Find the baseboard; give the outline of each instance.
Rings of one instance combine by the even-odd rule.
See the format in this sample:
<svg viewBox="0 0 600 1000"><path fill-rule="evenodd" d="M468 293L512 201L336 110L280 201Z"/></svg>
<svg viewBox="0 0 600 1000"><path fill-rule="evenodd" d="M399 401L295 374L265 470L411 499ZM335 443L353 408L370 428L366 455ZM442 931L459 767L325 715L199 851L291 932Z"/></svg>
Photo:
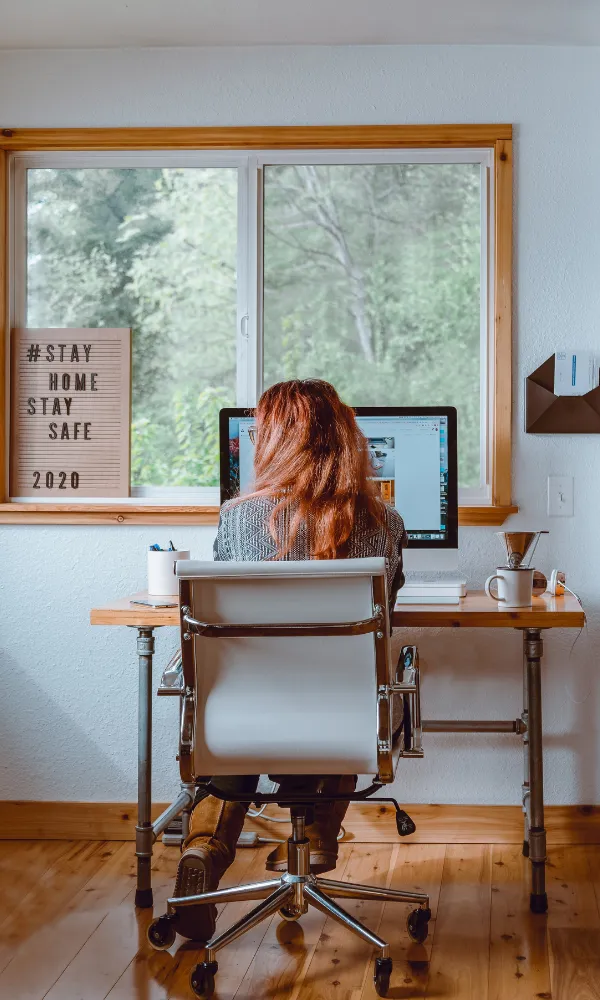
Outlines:
<svg viewBox="0 0 600 1000"><path fill-rule="evenodd" d="M136 806L132 803L2 801L0 805L0 839L135 840ZM405 806L417 825L417 832L407 839L406 843L521 843L523 836L522 810L518 806L416 805ZM549 844L600 844L600 806L548 806L545 810ZM372 802L351 805L344 823L347 839L359 842L397 842L393 808ZM275 829L287 837L287 825L276 826L259 819L247 821L247 828L273 837ZM164 802L153 806L153 818L165 808ZM285 816L283 810L271 809L272 815Z"/></svg>

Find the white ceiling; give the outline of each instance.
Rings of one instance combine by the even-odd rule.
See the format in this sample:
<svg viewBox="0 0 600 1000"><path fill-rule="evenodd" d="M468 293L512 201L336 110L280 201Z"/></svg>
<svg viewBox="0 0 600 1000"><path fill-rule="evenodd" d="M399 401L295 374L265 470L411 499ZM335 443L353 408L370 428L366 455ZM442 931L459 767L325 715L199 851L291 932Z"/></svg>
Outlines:
<svg viewBox="0 0 600 1000"><path fill-rule="evenodd" d="M17 0L0 0L0 49L289 44L483 44L600 45L600 0Z"/></svg>

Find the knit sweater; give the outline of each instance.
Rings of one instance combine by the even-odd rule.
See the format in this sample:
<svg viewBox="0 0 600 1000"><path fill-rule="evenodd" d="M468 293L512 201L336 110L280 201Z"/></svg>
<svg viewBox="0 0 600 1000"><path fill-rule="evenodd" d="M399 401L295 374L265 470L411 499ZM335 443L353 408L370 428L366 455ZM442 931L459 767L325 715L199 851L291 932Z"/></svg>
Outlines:
<svg viewBox="0 0 600 1000"><path fill-rule="evenodd" d="M269 521L276 502L269 497L251 497L246 499L228 501L222 506L217 535L214 545L214 559L220 561L266 561L276 558L277 548L269 529ZM404 583L402 549L408 542L402 518L394 507L385 506L385 523L375 526L369 525L364 511L359 513L348 543L347 554L349 558L385 556L390 609L393 610L398 591ZM287 560L307 560L311 558L306 525L302 524L288 553L283 557Z"/></svg>

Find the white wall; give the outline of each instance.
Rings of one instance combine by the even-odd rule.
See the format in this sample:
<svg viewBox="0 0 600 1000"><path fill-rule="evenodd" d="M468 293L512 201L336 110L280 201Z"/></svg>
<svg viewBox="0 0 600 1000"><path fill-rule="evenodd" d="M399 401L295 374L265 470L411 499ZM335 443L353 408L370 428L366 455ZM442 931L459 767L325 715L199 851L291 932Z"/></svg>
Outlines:
<svg viewBox="0 0 600 1000"><path fill-rule="evenodd" d="M514 497L521 507L511 526L552 529L539 548L539 568L562 567L585 601L589 624L572 651L573 633L556 631L547 636L544 697L548 803L600 803L598 642L600 627L599 437L536 437L523 434L523 378L561 344L599 348L600 132L597 127L600 75L599 49L510 47L301 48L0 53L0 127L483 122L513 122L516 135L516 211ZM0 528L0 798L130 800L135 798L136 674L134 631L89 627L89 607L143 586L147 543L168 538L168 529L119 527L8 527ZM456 717L466 715L516 717L520 710L520 637L516 632L478 631L425 633L418 638L425 664L425 715ZM519 798L522 758L515 738L428 736L426 760L402 766L397 791L404 802L515 803ZM155 798L168 799L175 785L175 704L164 699L156 704ZM461 565L472 587L480 587L501 553L491 528L461 530ZM551 473L575 476L575 518L548 520L545 511L546 477ZM198 557L209 556L214 529L178 528L175 541ZM156 673L177 639L173 629L158 632Z"/></svg>

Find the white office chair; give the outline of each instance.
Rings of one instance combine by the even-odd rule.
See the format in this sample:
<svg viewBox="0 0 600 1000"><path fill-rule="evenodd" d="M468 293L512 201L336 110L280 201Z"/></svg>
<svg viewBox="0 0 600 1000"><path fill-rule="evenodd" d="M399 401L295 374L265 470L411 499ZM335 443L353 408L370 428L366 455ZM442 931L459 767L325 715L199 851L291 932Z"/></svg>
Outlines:
<svg viewBox="0 0 600 1000"><path fill-rule="evenodd" d="M184 687L180 742L180 767L183 781L195 782L223 800L229 797L211 784L211 776L255 774L300 775L363 774L375 777L363 791L324 798L361 801L392 781L399 755L421 756L418 668L408 646L399 679L392 678L388 600L384 558L327 561L239 563L182 561L176 564L180 585ZM297 919L312 906L333 917L381 951L374 965L377 994L386 997L392 968L388 944L345 911L333 899L352 898L417 904L408 919L408 934L417 942L425 941L430 915L428 895L336 881L311 875L304 821L319 795L284 797L281 792L234 797L257 803L274 802L291 806L292 834L288 841L288 870L279 878L168 901L168 911L149 926L148 939L155 949L169 948L175 941L178 911L183 907L240 900L261 900L252 911L206 944L206 960L195 967L189 979L195 995L204 999L214 994L217 951L278 910L285 919ZM407 704L402 740L393 747L391 700L396 691ZM414 825L393 799L382 799L395 804L399 834L414 832Z"/></svg>

